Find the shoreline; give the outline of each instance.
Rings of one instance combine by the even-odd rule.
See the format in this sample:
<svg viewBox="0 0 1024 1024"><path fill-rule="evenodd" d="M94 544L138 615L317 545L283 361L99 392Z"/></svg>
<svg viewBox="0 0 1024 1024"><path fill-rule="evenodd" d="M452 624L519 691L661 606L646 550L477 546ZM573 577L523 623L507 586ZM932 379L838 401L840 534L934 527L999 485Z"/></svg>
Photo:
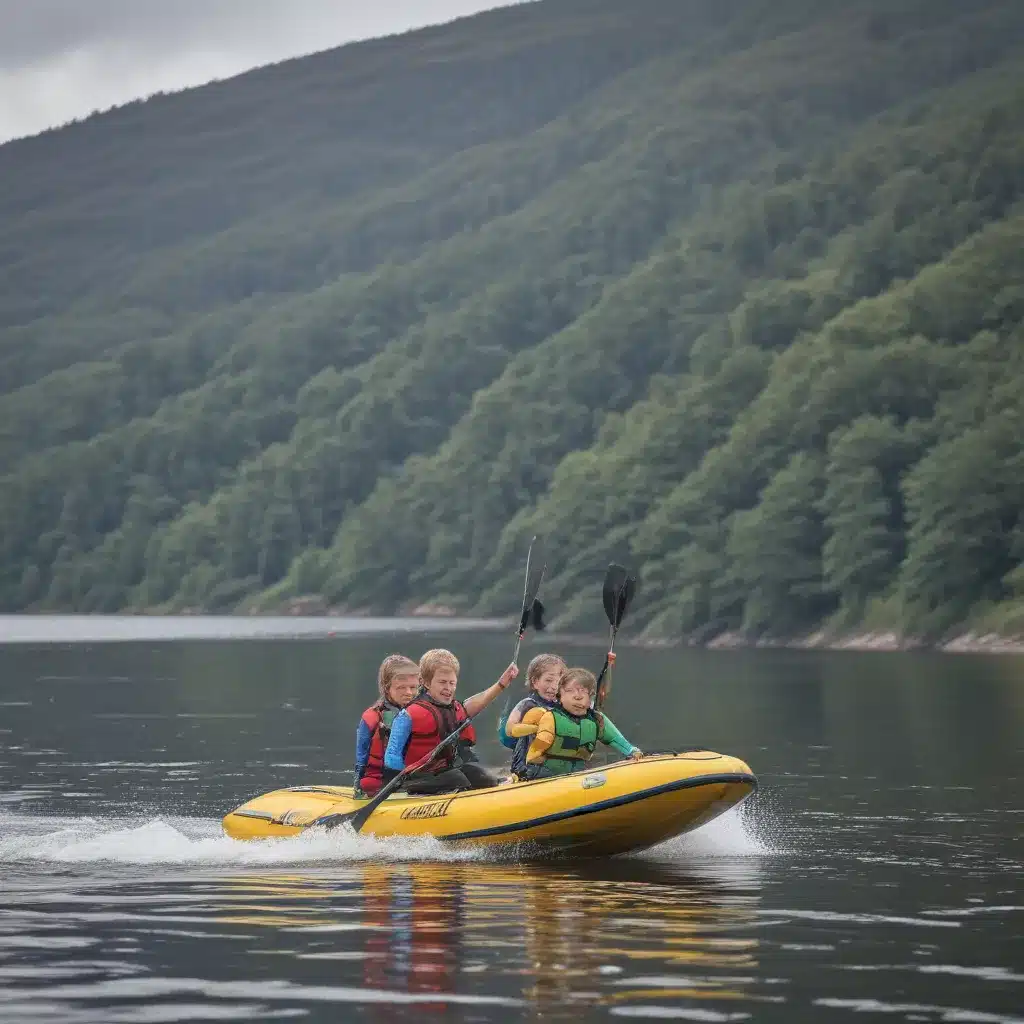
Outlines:
<svg viewBox="0 0 1024 1024"><path fill-rule="evenodd" d="M394 616L374 616L332 609L325 615L298 612L294 609L256 614L208 614L194 609L181 613L120 613L99 615L66 613L19 613L0 615L0 644L253 639L325 639L403 632L417 633L449 630L480 633L515 631L514 619L467 617L433 606ZM941 641L929 642L891 630L858 630L840 634L819 630L806 635L787 638L751 637L735 631L725 631L709 638L684 637L669 639L639 636L619 636L619 647L664 648L691 647L713 651L757 649L813 650L893 653L923 651L951 654L1024 655L1024 637L966 630ZM547 631L554 642L599 647L606 645L607 637L601 632Z"/></svg>
<svg viewBox="0 0 1024 1024"><path fill-rule="evenodd" d="M865 652L901 652L924 651L952 654L1024 654L1024 638L1004 636L990 632L964 631L944 640L932 642L904 635L895 630L862 630L835 635L820 630L805 636L780 640L746 637L732 631L720 634L701 646L711 649L773 648Z"/></svg>
<svg viewBox="0 0 1024 1024"><path fill-rule="evenodd" d="M861 631L849 634L829 635L815 633L802 637L786 638L751 638L729 630L703 642L685 638L677 640L619 636L617 643L618 647L665 648L689 647L712 651L745 650L809 650L863 653L867 652L898 653L922 652L949 654L1024 655L1024 638L1003 636L991 633L966 632L940 642L929 642L903 636L895 631ZM551 633L560 642L601 646L607 642L607 638L598 634Z"/></svg>
<svg viewBox="0 0 1024 1024"><path fill-rule="evenodd" d="M72 644L142 642L303 639L316 640L386 635L402 632L416 634L446 630L462 632L491 632L507 628L505 621L479 618L453 618L434 616L377 617L346 615L309 616L281 614L249 615L225 614L154 614L150 613L89 615L83 614L22 613L0 615L0 646L22 644Z"/></svg>

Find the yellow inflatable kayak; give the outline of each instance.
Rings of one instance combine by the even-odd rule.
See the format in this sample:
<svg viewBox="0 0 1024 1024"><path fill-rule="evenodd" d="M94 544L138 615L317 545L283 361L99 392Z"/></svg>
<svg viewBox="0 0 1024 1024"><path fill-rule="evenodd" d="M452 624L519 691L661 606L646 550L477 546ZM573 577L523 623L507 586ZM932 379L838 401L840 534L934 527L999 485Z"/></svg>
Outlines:
<svg viewBox="0 0 1024 1024"><path fill-rule="evenodd" d="M508 847L521 854L563 852L584 856L616 854L641 849L701 826L742 801L755 790L758 782L745 761L704 749L622 761L557 778L501 785L496 788L436 796L395 795L386 799L365 824L362 832L380 837L431 835L442 841ZM223 818L226 834L243 840L295 836L325 813L348 813L364 804L352 798L350 787L324 786L293 787L268 793L248 802Z"/></svg>

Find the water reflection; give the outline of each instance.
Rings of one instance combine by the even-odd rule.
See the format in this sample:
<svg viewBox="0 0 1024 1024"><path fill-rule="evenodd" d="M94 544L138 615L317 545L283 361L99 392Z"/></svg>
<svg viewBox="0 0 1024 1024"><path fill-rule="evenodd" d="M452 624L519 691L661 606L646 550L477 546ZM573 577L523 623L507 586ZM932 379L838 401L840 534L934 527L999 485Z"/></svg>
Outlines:
<svg viewBox="0 0 1024 1024"><path fill-rule="evenodd" d="M465 915L464 885L449 883L442 873L428 865L413 865L402 871L395 871L383 865L368 865L359 870L363 891L364 980L367 986L415 995L456 992L463 943L462 922ZM444 1010L446 1003L425 1004L419 1006L423 1012ZM386 1012L378 1019L393 1019Z"/></svg>
<svg viewBox="0 0 1024 1024"><path fill-rule="evenodd" d="M291 941L278 943L277 954L330 966L331 981L399 995L395 1002L373 1002L366 1008L372 1019L387 1022L405 1018L412 1001L419 1016L446 1014L450 1009L449 996L500 995L529 1006L532 1019L566 1019L586 1006L717 1004L756 998L758 940L753 934L760 895L758 886L639 860L611 861L582 870L492 863L371 863L346 867L340 877L319 872L247 875L222 879L229 892L220 922L282 929Z"/></svg>

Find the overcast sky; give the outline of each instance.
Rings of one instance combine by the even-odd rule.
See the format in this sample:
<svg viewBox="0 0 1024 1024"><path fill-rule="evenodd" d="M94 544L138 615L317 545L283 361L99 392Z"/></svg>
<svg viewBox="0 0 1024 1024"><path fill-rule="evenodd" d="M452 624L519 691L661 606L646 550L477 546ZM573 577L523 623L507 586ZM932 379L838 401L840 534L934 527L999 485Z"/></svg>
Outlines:
<svg viewBox="0 0 1024 1024"><path fill-rule="evenodd" d="M507 4L514 0L0 0L0 141L36 132L157 91L168 91L227 77L255 66L360 39L389 34Z"/></svg>

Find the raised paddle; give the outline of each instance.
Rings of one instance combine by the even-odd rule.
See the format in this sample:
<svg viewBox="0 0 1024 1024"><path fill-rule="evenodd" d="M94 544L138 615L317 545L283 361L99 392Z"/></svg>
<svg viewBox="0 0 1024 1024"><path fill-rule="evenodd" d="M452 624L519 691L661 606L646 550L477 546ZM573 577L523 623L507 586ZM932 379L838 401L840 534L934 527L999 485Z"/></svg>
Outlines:
<svg viewBox="0 0 1024 1024"><path fill-rule="evenodd" d="M358 834L373 813L388 796L424 767L432 762L451 744L457 741L460 734L476 715L467 718L432 750L413 764L408 766L387 784L363 807L353 812L322 815L309 826L322 826L329 830L347 824ZM524 590L523 607L513 661L517 661L522 637L531 621L539 628L543 628L542 619L543 607L536 598L547 566L542 564L537 568L535 562L531 573L531 558L536 537L531 542L527 560L526 581Z"/></svg>
<svg viewBox="0 0 1024 1024"><path fill-rule="evenodd" d="M536 630L541 631L546 627L543 621L544 607L537 597L546 569L535 535L531 540L528 551L524 585L524 591L522 608L512 662L517 663L522 639L528 627L532 624ZM501 718L506 719L510 712L513 694L510 686ZM538 549L537 558L533 558L535 545Z"/></svg>
<svg viewBox="0 0 1024 1024"><path fill-rule="evenodd" d="M603 604L610 626L609 653L613 653L616 636L626 612L636 592L637 578L620 565L613 563L608 566L602 593ZM607 656L597 681L598 685L595 703L595 708L599 710L603 705L611 686L611 667Z"/></svg>

